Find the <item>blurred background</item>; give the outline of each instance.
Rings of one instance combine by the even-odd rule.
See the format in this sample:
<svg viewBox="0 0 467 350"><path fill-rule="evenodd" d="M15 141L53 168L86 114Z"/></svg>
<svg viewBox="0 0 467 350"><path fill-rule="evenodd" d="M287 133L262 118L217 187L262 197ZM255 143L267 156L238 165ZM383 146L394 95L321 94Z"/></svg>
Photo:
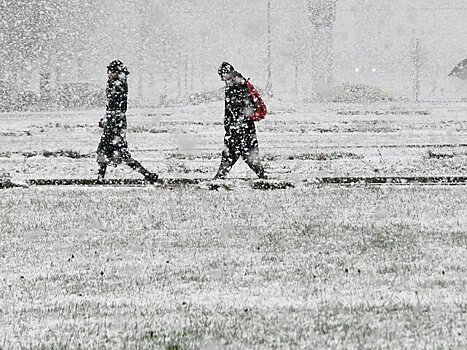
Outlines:
<svg viewBox="0 0 467 350"><path fill-rule="evenodd" d="M222 99L222 86L216 71L222 61L228 61L255 84L266 97L281 101L304 102L340 101L351 102L369 102L381 100L434 101L459 101L467 97L467 81L448 75L454 66L467 57L465 17L467 13L465 0L284 0L215 0L2 0L0 4L0 111L100 108L105 105L106 65L113 59L121 59L129 67L130 103L134 106L153 106L175 104L200 103Z"/></svg>

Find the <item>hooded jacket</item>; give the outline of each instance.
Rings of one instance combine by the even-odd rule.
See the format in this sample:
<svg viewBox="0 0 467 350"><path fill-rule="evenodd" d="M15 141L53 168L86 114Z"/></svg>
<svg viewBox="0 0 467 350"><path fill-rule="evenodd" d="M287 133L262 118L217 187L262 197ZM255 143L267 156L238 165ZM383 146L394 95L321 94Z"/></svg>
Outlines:
<svg viewBox="0 0 467 350"><path fill-rule="evenodd" d="M114 80L109 79L107 83L106 94L108 102L107 107L107 112L115 112L126 113L127 109L128 88L128 84L125 76L122 77L123 74L120 74L119 78Z"/></svg>
<svg viewBox="0 0 467 350"><path fill-rule="evenodd" d="M241 136L247 133L255 133L255 128L254 123L249 117L253 110L253 104L247 87L245 83L245 79L239 72L234 72L232 77L226 81L225 94L225 104L224 127L227 135L234 136L238 135Z"/></svg>

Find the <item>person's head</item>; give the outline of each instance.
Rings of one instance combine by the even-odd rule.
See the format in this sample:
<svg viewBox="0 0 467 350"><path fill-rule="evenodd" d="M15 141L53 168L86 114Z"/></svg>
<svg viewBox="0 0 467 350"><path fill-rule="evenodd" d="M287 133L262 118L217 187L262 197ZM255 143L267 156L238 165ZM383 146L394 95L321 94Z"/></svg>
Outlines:
<svg viewBox="0 0 467 350"><path fill-rule="evenodd" d="M218 73L222 81L225 81L233 77L235 71L234 67L230 64L226 62L223 62L219 68L218 71Z"/></svg>
<svg viewBox="0 0 467 350"><path fill-rule="evenodd" d="M125 77L129 74L130 74L127 67L119 60L115 60L111 62L110 62L108 66L107 67L107 72L109 79L114 80L119 78L120 77Z"/></svg>

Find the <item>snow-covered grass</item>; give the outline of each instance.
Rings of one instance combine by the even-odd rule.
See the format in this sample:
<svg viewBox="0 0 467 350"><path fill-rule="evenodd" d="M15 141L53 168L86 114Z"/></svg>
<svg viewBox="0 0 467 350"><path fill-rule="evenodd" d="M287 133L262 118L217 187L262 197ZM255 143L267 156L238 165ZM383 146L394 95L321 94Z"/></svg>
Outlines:
<svg viewBox="0 0 467 350"><path fill-rule="evenodd" d="M271 191L256 191L236 180L230 190L209 191L209 187L197 186L168 190L155 187L37 187L9 189L0 191L0 348L90 348L241 349L245 348L460 349L467 348L467 208L467 187L419 186L301 187ZM271 115L258 125L261 153L272 177L291 181L331 175L466 175L467 153L467 117L465 104L329 105L290 105L271 103ZM0 114L0 174L7 173L14 179L96 177L94 154L101 133L96 124L103 111L56 113ZM217 168L222 144L222 103L190 107L129 111L129 145L135 157L163 177L212 177ZM108 171L111 178L140 177L123 166ZM232 170L231 178L255 176L241 161Z"/></svg>
<svg viewBox="0 0 467 350"><path fill-rule="evenodd" d="M410 104L406 103L357 105L342 104L290 105L276 102L270 104L271 113L266 120L257 124L261 153L270 175L283 179L305 179L317 176L376 176L465 175L467 171L467 107L466 103ZM9 173L13 178L22 179L44 177L75 178L96 176L96 165L94 155L102 131L96 125L103 111L81 112L0 114L0 173ZM130 148L135 158L164 177L212 177L218 168L223 136L222 116L223 108L222 102L207 105L140 110L130 110L128 117L129 128L128 135ZM109 171L109 178L141 177L123 166ZM255 176L242 161L233 168L232 177ZM434 155L449 155L446 157L438 157Z"/></svg>
<svg viewBox="0 0 467 350"><path fill-rule="evenodd" d="M462 187L382 187L298 189L275 191L209 191L197 188L168 191L152 187L134 188L36 188L3 190L0 199L0 313L0 347L6 349L29 348L164 348L168 349L321 348L361 349L365 348L464 349L467 345L467 208L467 189Z"/></svg>

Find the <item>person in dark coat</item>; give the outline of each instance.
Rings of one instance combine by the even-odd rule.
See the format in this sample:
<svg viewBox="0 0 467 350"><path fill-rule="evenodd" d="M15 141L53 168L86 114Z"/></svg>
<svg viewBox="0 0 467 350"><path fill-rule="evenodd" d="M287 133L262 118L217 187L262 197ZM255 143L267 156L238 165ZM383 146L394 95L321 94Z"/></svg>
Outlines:
<svg viewBox="0 0 467 350"><path fill-rule="evenodd" d="M259 178L266 178L265 172L259 157L259 149L255 126L254 122L249 117L253 111L253 103L246 85L246 79L239 73L228 62L223 62L218 71L221 80L225 82L225 103L224 126L225 130L224 143L224 148L222 155L221 163L214 179L224 179L238 159L242 157L248 166L256 173Z"/></svg>
<svg viewBox="0 0 467 350"><path fill-rule="evenodd" d="M99 125L104 130L97 150L97 161L99 166L98 179L103 180L105 176L106 170L109 164L117 165L123 162L133 169L141 173L148 182L155 183L158 179L158 175L149 171L130 155L126 138L127 121L126 119L128 88L127 77L129 72L126 66L120 60L114 60L107 67L108 79L106 93L108 101L106 111L106 116L100 120Z"/></svg>

